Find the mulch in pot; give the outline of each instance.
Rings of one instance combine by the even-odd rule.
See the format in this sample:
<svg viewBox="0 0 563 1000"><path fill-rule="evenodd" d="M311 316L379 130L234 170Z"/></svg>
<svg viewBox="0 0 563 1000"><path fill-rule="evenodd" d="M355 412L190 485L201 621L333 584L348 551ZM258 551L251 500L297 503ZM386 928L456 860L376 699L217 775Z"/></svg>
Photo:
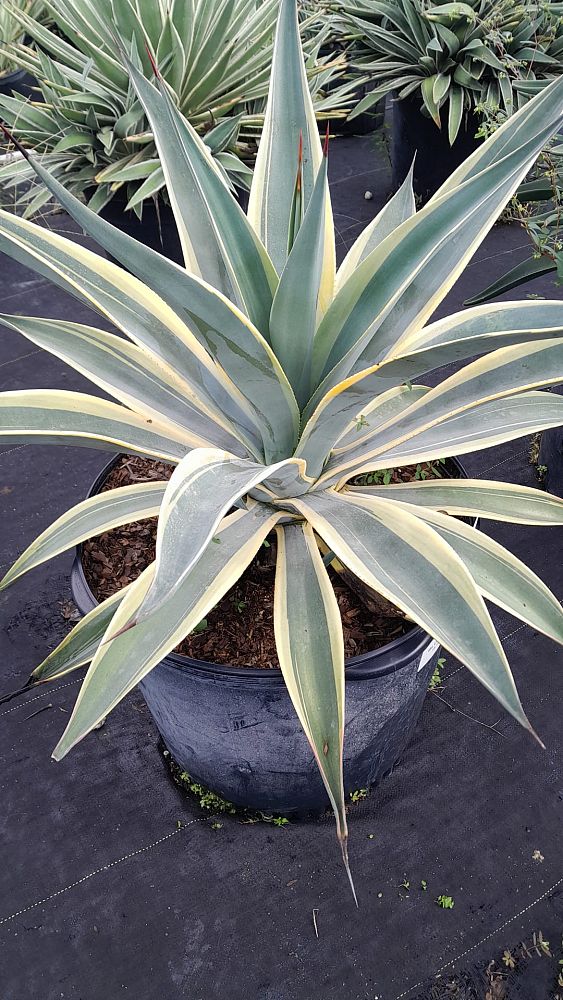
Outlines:
<svg viewBox="0 0 563 1000"><path fill-rule="evenodd" d="M273 611L276 545L275 534L269 537L253 561L235 585L219 602L197 629L179 644L175 652L196 659L236 666L249 666L270 669L278 666L273 623ZM135 580L155 558L157 519L151 518L115 528L83 544L82 561L87 582L97 600L102 601ZM329 571L341 613L346 657L353 657L378 648L400 637L414 626L400 611L347 574L345 579L330 567ZM134 483L170 479L174 466L156 460L134 456L123 456L111 471L102 487L101 492ZM402 482L441 475L438 465L424 465L395 470L384 477L386 482ZM365 483L369 477L358 477L358 483Z"/></svg>

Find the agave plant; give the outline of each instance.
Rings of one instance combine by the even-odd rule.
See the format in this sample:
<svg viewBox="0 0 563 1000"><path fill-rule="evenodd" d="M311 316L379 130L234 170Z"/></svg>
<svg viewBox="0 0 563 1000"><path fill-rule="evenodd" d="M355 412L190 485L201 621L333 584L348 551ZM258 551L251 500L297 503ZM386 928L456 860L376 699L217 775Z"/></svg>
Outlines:
<svg viewBox="0 0 563 1000"><path fill-rule="evenodd" d="M17 64L10 53L10 46L23 41L24 30L20 21L14 14L13 9L3 3L0 7L0 80L17 68ZM20 12L34 18L38 21L44 20L46 13L43 0L14 0L14 7Z"/></svg>
<svg viewBox="0 0 563 1000"><path fill-rule="evenodd" d="M54 22L51 30L25 11L19 12L5 2L36 47L13 43L6 50L10 58L38 79L44 103L34 104L14 96L0 99L1 114L22 143L41 154L43 164L76 195L85 194L93 210L99 211L119 189L127 194L128 208L141 215L143 202L164 191L164 177L150 130L128 73L116 54L115 32L120 35L137 70L150 75L152 55L158 62L161 75L175 102L204 139L219 165L237 186L248 189L270 72L277 0L192 0L94 0L45 0ZM336 81L345 61L317 55L329 27L308 16L301 24L318 115L343 114L351 84L339 86ZM19 185L34 179L34 173L25 162L5 168L0 177L7 187L18 188L16 205L28 218L46 204L50 195L43 186ZM323 89L331 82L330 97Z"/></svg>
<svg viewBox="0 0 563 1000"><path fill-rule="evenodd" d="M347 833L342 771L345 678L342 624L319 540L341 564L421 626L464 664L524 727L531 729L483 597L561 642L563 621L556 597L517 558L457 515L539 524L563 524L563 502L533 488L464 479L357 487L353 480L364 472L473 451L563 422L563 398L539 390L563 374L563 304L557 301L501 303L428 322L556 127L563 111L563 80L556 82L514 116L463 165L418 214L409 180L361 235L336 273L326 154L321 147L302 58L294 0L281 0L266 118L246 216L232 196L195 130L176 108L157 70L151 83L126 59L131 79L151 125L185 253L185 269L139 244L92 213L31 157L33 168L66 209L126 270L58 234L7 213L0 213L0 248L94 308L126 336L75 323L2 315L2 322L73 366L119 402L65 390L31 390L0 393L0 437L6 441L70 444L152 456L176 464L169 483L136 484L91 497L62 516L23 553L2 582L5 586L58 552L120 524L158 514L157 558L131 585L95 607L33 673L34 681L46 681L90 662L74 711L53 756L59 760L191 631L242 575L271 531L276 530L275 632L280 668L332 803L345 860ZM413 380L430 369L481 355L432 389Z"/></svg>
<svg viewBox="0 0 563 1000"><path fill-rule="evenodd" d="M485 103L496 106L510 114L520 105L520 97L513 84L520 79L531 80L560 73L563 53L563 4L547 0L525 0L516 4L509 0L476 0L430 3L425 0L348 0L336 9L345 32L355 41L357 66L378 84L356 107L350 117L360 114L387 93L397 90L400 100L417 93L425 111L440 129L446 116L450 145L456 140L465 112Z"/></svg>

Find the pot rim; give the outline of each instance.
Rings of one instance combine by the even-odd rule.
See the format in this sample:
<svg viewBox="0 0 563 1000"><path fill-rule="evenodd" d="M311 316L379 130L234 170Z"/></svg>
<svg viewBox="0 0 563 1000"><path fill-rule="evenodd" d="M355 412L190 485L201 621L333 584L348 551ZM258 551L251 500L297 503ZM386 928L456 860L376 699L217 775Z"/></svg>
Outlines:
<svg viewBox="0 0 563 1000"><path fill-rule="evenodd" d="M30 80L35 78L24 68L17 68L19 69L12 70L2 73L0 71L0 86L4 87L9 81L17 82L25 77L29 77Z"/></svg>
<svg viewBox="0 0 563 1000"><path fill-rule="evenodd" d="M421 627L415 625L402 636L382 646L345 660L346 679L374 677L393 673L408 665L418 655L422 654L435 640ZM170 665L180 670L193 669L206 673L231 677L259 678L284 684L281 668L277 667L267 669L249 666L236 666L195 659L171 651L163 659ZM71 584L74 601L84 615L94 608L98 603L86 579L82 562L83 542L76 546L76 553L71 572ZM86 498L96 495L112 470L125 454L117 453L102 469L92 484ZM463 466L456 457L449 459L457 466L463 477L467 476Z"/></svg>

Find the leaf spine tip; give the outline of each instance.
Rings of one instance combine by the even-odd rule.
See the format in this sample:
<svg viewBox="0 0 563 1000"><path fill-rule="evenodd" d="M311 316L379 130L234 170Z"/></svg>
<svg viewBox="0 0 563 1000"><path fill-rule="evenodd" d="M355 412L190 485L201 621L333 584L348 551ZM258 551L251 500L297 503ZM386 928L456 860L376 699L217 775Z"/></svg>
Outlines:
<svg viewBox="0 0 563 1000"><path fill-rule="evenodd" d="M118 637L122 635L137 625L137 620L135 619L124 626L119 630L115 633L102 641L99 645L104 645L112 641Z"/></svg>
<svg viewBox="0 0 563 1000"><path fill-rule="evenodd" d="M152 68L155 75L160 80L161 75L155 60L148 45L149 44L145 44L146 51Z"/></svg>

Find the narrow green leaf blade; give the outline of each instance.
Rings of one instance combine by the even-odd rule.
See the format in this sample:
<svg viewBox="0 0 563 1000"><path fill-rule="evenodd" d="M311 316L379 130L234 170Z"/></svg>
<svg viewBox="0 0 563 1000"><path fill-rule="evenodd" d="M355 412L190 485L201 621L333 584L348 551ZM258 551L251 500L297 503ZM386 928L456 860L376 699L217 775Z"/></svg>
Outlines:
<svg viewBox="0 0 563 1000"><path fill-rule="evenodd" d="M55 680L84 665L92 660L101 641L112 621L118 607L129 591L131 585L117 592L98 605L81 620L62 641L33 672L30 679L35 683L40 683Z"/></svg>
<svg viewBox="0 0 563 1000"><path fill-rule="evenodd" d="M270 332L271 344L292 386L299 405L304 406L310 395L310 377L312 348L317 322L317 315L323 268L325 220L324 206L328 189L327 176L327 160L325 156L319 172L311 198L282 273L272 306L270 321Z"/></svg>
<svg viewBox="0 0 563 1000"><path fill-rule="evenodd" d="M239 305L265 337L268 333L268 320L277 279L273 266L242 210L226 186L211 158L210 152L188 121L177 109L159 78L157 89L127 61L132 82L148 116L159 154L182 244L187 269L203 278Z"/></svg>
<svg viewBox="0 0 563 1000"><path fill-rule="evenodd" d="M294 160L301 134L303 143L303 198L305 209L308 204L322 160L322 149L306 74L299 32L296 0L280 0L268 100L251 189L248 213L249 220L267 249L278 273L282 272L288 254L288 235L295 179ZM326 310L333 294L335 267L334 230L329 196L327 192L326 209L323 290L320 304L322 313Z"/></svg>
<svg viewBox="0 0 563 1000"><path fill-rule="evenodd" d="M98 448L112 452L129 452L156 457L176 464L193 448L201 446L202 441L184 431L173 437L168 426L161 427L156 419L148 420L121 406L86 394L53 390L20 390L0 393L0 440L4 443L51 443Z"/></svg>
<svg viewBox="0 0 563 1000"><path fill-rule="evenodd" d="M31 166L57 200L84 230L175 310L202 346L210 352L232 382L242 392L258 423L264 444L266 461L273 461L292 453L299 425L299 411L289 383L267 342L243 313L216 289L110 224L76 198L33 157L26 153ZM29 253L23 262L33 267L33 256ZM228 416L232 410L227 404L220 407ZM57 275L48 272L48 276L62 284ZM221 399L220 393L214 392L215 398ZM65 281L63 287L73 290ZM173 360L168 352L167 360ZM182 370L186 367L182 358Z"/></svg>
<svg viewBox="0 0 563 1000"><path fill-rule="evenodd" d="M279 662L290 697L315 757L336 818L337 834L346 859L347 828L343 778L344 702L345 698L344 657L344 642L339 607L311 526L306 524L278 525L274 612L274 624Z"/></svg>
<svg viewBox="0 0 563 1000"><path fill-rule="evenodd" d="M507 661L487 610L471 576L458 556L431 527L406 509L380 499L345 498L331 492L313 495L295 502L295 507L304 514L338 559L367 585L391 601L425 629L463 663L525 728L531 728L521 705Z"/></svg>
<svg viewBox="0 0 563 1000"><path fill-rule="evenodd" d="M161 507L157 531L155 573L154 581L140 608L138 619L143 620L153 615L179 588L193 570L202 554L210 542L223 518L237 501L278 469L295 463L290 460L275 466L266 466L234 458L227 453L217 449L196 449L178 464L167 486Z"/></svg>
<svg viewBox="0 0 563 1000"><path fill-rule="evenodd" d="M157 516L167 487L165 482L135 484L105 491L76 505L62 515L42 533L25 550L0 582L0 591L11 584L25 573L57 555L88 539L118 526L146 518Z"/></svg>
<svg viewBox="0 0 563 1000"><path fill-rule="evenodd" d="M482 595L527 624L563 645L563 613L560 603L538 576L504 547L475 528L445 514L417 509L416 515L432 526L460 557L469 571Z"/></svg>

